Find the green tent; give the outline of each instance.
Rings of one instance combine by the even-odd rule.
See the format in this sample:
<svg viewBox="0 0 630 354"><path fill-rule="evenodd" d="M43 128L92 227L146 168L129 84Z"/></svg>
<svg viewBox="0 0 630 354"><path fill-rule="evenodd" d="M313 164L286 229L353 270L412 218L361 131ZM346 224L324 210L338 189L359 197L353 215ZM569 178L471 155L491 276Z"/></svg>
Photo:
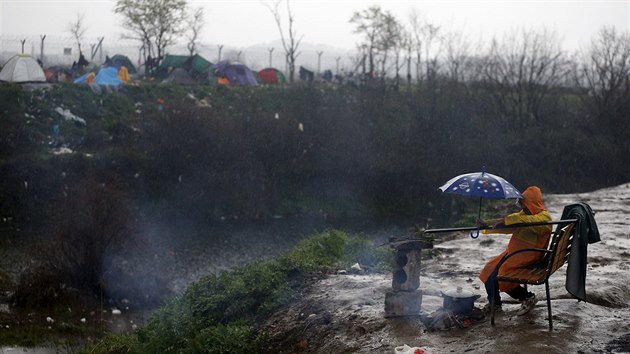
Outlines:
<svg viewBox="0 0 630 354"><path fill-rule="evenodd" d="M286 83L286 79L282 72L277 69L273 68L266 68L259 71L258 74L261 82L265 84L279 84Z"/></svg>
<svg viewBox="0 0 630 354"><path fill-rule="evenodd" d="M165 77L173 70L177 68L181 68L185 70L194 77L207 77L212 69L212 63L208 61L200 55L197 54L193 56L171 55L166 55L163 59L158 67L158 72L162 73Z"/></svg>
<svg viewBox="0 0 630 354"><path fill-rule="evenodd" d="M106 57L106 59L104 65L108 66L112 66L118 69L120 69L124 65L127 69L129 74L136 74L137 72L136 68L135 67L131 61L127 56L119 54L117 54L111 57Z"/></svg>

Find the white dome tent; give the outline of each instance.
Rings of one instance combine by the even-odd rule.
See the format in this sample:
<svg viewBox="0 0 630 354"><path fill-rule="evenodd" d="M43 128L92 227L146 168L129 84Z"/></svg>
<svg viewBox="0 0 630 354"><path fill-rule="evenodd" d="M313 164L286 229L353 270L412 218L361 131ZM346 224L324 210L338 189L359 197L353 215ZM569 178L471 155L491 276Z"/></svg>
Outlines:
<svg viewBox="0 0 630 354"><path fill-rule="evenodd" d="M23 83L24 82L46 82L46 78L43 70L36 60L32 56L24 54L19 54L14 56L6 62L0 74L0 81Z"/></svg>

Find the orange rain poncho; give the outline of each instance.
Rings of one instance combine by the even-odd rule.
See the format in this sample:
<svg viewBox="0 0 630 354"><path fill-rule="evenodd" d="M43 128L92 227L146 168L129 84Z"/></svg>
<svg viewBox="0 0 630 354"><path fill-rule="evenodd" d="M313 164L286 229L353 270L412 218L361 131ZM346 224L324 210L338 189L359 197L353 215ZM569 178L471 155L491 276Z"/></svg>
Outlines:
<svg viewBox="0 0 630 354"><path fill-rule="evenodd" d="M91 85L95 80L95 74L94 72L90 72L86 78L86 81L88 85Z"/></svg>
<svg viewBox="0 0 630 354"><path fill-rule="evenodd" d="M551 234L552 229L551 225L513 228L507 226L520 223L525 223L546 222L551 221L551 216L544 207L541 190L537 187L533 186L526 189L523 193L522 203L532 214L527 214L522 210L516 213L510 214L496 221L503 221L506 227L498 229L483 230L483 234L513 234L506 249L500 254L488 262L481 272L479 277L481 281L485 283L493 271L504 255L521 249L530 248L546 248ZM543 255L542 253L524 252L512 257L502 265L499 275L510 270L531 265L540 260ZM507 292L519 286L515 283L498 282L500 291Z"/></svg>
<svg viewBox="0 0 630 354"><path fill-rule="evenodd" d="M125 84L127 84L130 79L130 77L128 71L128 70L125 66L121 66L121 67L118 73L118 79L122 81Z"/></svg>

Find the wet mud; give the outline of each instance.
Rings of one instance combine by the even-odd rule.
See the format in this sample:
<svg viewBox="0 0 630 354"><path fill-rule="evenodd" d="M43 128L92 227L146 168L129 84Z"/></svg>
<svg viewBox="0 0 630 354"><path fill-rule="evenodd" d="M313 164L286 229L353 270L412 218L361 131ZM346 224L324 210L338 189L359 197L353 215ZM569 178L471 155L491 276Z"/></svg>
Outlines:
<svg viewBox="0 0 630 354"><path fill-rule="evenodd" d="M504 296L504 312L497 314L494 328L487 317L466 327L439 331L429 331L419 316L388 318L384 316L385 294L392 289L392 275L349 271L343 274L319 275L296 301L274 314L260 329L266 331L271 339L267 353L394 353L397 346L427 347L431 353L613 353L630 352L630 233L630 183L583 194L549 195L544 200L554 220L559 219L564 206L576 202L586 202L594 209L602 241L588 246L587 302L579 302L571 297L564 288L566 265L550 278L553 330L549 331L544 286L530 286L540 300L535 308L525 316L515 316L520 305ZM149 266L165 276L167 287L174 292L182 291L189 283L208 273L214 273L263 258L272 257L290 248L300 239L321 230L318 226L288 228L282 223L275 232L263 232L257 228L236 231L221 227L209 237L195 239L171 237L190 232L185 226L177 225L170 231L159 225L147 225L148 229L159 230L165 234L163 238L155 231L156 242L147 251L151 255L149 264L138 263L146 257L121 261L124 267L137 270ZM465 233L444 235L431 252L433 258L423 259L420 286L422 293L422 316L440 309L444 301L439 293L459 286L472 293L483 296L474 303L479 309L486 303L484 288L476 276L487 260L501 252L507 244L508 237L500 235L484 235L474 240ZM27 265L19 262L29 257L16 258L15 245L3 245L2 266L12 265L11 272L20 272ZM381 244L408 231L394 226L374 232L358 229ZM124 310L121 320L111 325L115 332L127 332L131 323L143 323L147 315L132 319ZM301 236L297 238L286 237L287 233Z"/></svg>
<svg viewBox="0 0 630 354"><path fill-rule="evenodd" d="M267 351L278 353L394 353L396 347L404 345L427 348L432 353L630 353L630 276L629 268L630 240L630 183L619 186L582 194L550 195L545 200L554 220L558 220L565 205L577 202L586 202L594 209L602 241L589 246L586 284L587 302L578 302L565 289L566 265L550 277L553 330L549 330L545 291L545 286L530 286L529 290L535 293L539 301L531 312L523 316L516 315L519 304L504 295L504 311L497 314L495 327L490 324L489 316L464 328L457 327L442 331L429 331L423 324L420 316L384 318L384 294L392 288L392 276L385 274L335 274L316 281L299 300L274 315L264 326L275 343ZM466 290L483 296L474 304L480 309L486 302L483 285L477 278L478 273L488 259L504 250L509 237L498 235L485 235L473 240L464 232L435 245L435 258L423 260L420 287L423 293L421 314L429 314L440 309L444 301L439 292L461 286Z"/></svg>

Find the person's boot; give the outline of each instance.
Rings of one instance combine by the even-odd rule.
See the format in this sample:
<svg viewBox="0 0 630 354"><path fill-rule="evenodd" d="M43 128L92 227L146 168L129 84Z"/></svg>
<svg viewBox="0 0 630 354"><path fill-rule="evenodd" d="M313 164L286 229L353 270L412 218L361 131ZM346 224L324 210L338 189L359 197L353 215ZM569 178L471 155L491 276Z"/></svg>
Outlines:
<svg viewBox="0 0 630 354"><path fill-rule="evenodd" d="M521 306L519 310L515 313L519 316L525 315L533 309L538 301L535 295L533 295L520 302Z"/></svg>

